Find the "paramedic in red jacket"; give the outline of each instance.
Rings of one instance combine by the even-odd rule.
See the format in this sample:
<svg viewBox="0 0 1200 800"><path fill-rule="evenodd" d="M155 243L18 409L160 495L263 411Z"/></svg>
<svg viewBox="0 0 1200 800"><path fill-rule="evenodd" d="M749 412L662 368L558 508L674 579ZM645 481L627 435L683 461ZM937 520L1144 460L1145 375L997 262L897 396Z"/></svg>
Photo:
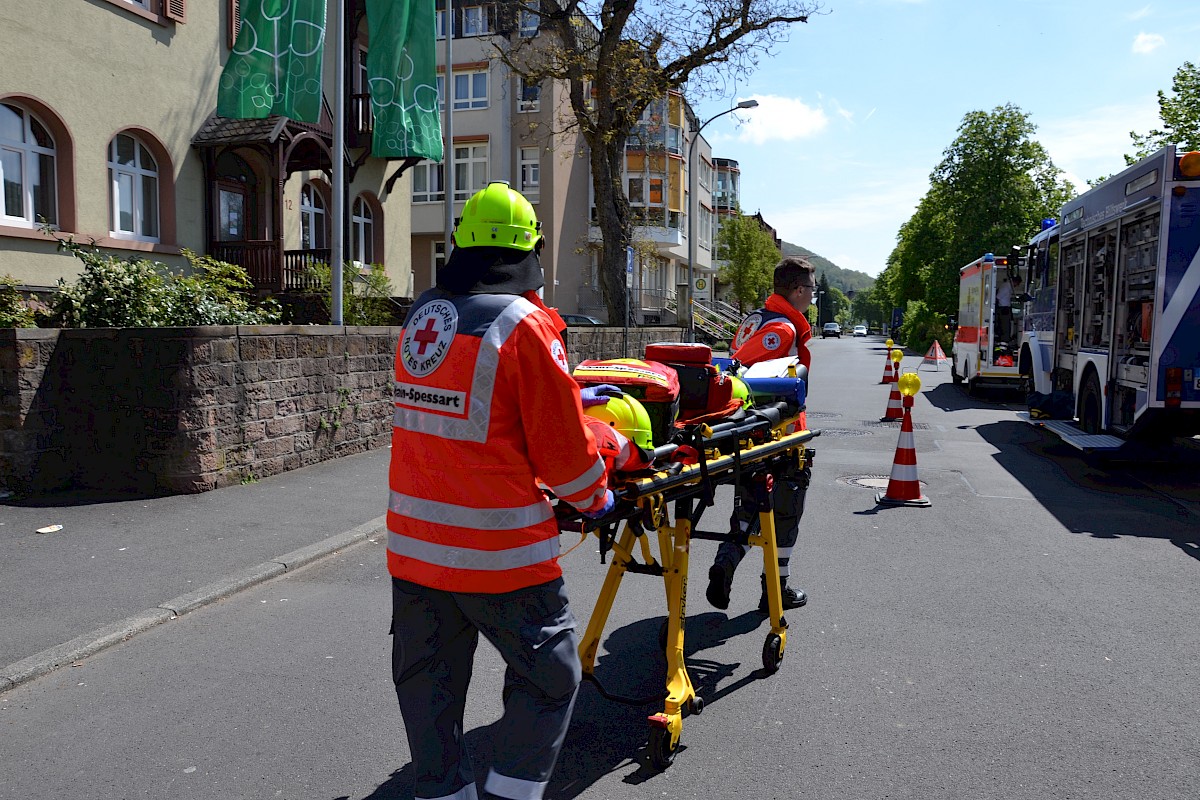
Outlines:
<svg viewBox="0 0 1200 800"><path fill-rule="evenodd" d="M469 199L454 233L455 249L437 277L437 285L417 298L404 323L395 362L395 408L390 480L387 559L392 581L393 677L415 769L415 797L475 800L479 796L463 730L464 710L478 636L481 632L505 659L504 715L494 729L494 759L482 785L483 796L537 800L542 796L565 736L581 672L575 626L558 564L560 530L539 481L580 511L598 517L612 508L614 499L593 437L584 424L582 407L616 387L579 388L569 373L560 317L539 300L541 233L532 205L504 182L493 182Z"/></svg>
<svg viewBox="0 0 1200 800"><path fill-rule="evenodd" d="M763 308L749 314L741 323L734 340L731 355L745 366L774 358L796 357L807 369L812 359L806 344L812 339L811 328L804 314L811 303L815 286L813 266L803 258L787 257L774 269L773 290ZM803 607L807 602L806 592L788 585L790 559L797 537L811 475L811 461L806 459L804 469L792 475L777 476L772 493L783 609ZM722 542L710 571L706 595L711 604L720 609L728 608L733 575L742 558L750 551L751 547ZM739 521L744 531L757 522L757 514L748 491L739 489L744 497ZM763 576L759 609L765 613L768 609L765 580ZM808 428L802 411L797 426L798 431Z"/></svg>

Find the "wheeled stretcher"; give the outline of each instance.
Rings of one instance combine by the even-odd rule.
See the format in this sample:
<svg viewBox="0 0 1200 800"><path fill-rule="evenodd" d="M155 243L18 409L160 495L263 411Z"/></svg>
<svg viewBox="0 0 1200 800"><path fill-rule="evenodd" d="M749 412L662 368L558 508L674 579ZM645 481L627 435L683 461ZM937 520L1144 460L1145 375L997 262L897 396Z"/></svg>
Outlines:
<svg viewBox="0 0 1200 800"><path fill-rule="evenodd" d="M627 697L608 691L593 674L601 638L621 583L627 572L663 577L668 619L660 640L666 655L667 677L663 710L649 716L649 753L652 766L662 770L671 764L679 744L684 713L701 714L704 703L692 684L683 655L690 545L693 538L748 545L762 548L771 628L763 645L762 664L768 674L777 671L785 654L788 626L783 614L771 494L775 478L802 469L815 453L807 445L817 433L807 430L793 431L803 407L804 380L775 379L755 386L756 399L770 402L739 412L725 422L682 426L671 443L654 449L652 467L635 474L616 473L609 478L617 501L613 511L599 520L585 520L560 503L560 529L595 533L600 541L601 562L611 553L612 560L580 646L583 675L605 698L634 705L646 705L663 699L662 695L642 698ZM744 531L737 521L737 508L726 531L707 531L696 528L705 510L713 504L715 487L726 484L745 488L757 512L757 524ZM740 492L735 491L735 506L741 503Z"/></svg>

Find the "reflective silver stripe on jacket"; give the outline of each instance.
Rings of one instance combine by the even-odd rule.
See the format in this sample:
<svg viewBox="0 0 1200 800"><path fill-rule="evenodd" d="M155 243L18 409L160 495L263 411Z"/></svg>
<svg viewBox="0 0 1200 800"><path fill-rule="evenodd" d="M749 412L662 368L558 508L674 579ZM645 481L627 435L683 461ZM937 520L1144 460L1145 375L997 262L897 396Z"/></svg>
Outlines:
<svg viewBox="0 0 1200 800"><path fill-rule="evenodd" d="M524 546L496 551L449 546L430 542L403 535L389 530L388 547L390 552L436 566L458 569L486 571L502 571L518 569L543 563L559 556L561 551L560 542L557 536Z"/></svg>
<svg viewBox="0 0 1200 800"><path fill-rule="evenodd" d="M479 530L517 530L535 525L553 517L553 509L547 499L523 507L483 508L470 507L415 497L392 491L389 500L389 509L396 514L425 522Z"/></svg>
<svg viewBox="0 0 1200 800"><path fill-rule="evenodd" d="M535 305L521 297L514 297L512 303L503 310L489 326L482 338L475 366L466 418L456 418L428 411L397 405L393 421L394 427L460 441L485 443L490 422L490 414L501 348L522 320L537 309Z"/></svg>
<svg viewBox="0 0 1200 800"><path fill-rule="evenodd" d="M554 493L560 497L569 497L589 488L605 471L605 466L602 458L598 457L596 462L577 478L562 484L551 486Z"/></svg>

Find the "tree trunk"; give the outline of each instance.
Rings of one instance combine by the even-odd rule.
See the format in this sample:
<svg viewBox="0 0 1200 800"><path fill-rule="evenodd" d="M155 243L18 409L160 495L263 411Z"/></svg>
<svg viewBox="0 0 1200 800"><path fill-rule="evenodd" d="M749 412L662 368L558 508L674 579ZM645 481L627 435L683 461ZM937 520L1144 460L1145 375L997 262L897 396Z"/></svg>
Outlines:
<svg viewBox="0 0 1200 800"><path fill-rule="evenodd" d="M602 148L590 147L590 155L596 211L601 237L601 253L598 278L607 309L609 324L624 324L626 304L626 247L632 243L629 206L621 185L624 160L624 135L604 140Z"/></svg>

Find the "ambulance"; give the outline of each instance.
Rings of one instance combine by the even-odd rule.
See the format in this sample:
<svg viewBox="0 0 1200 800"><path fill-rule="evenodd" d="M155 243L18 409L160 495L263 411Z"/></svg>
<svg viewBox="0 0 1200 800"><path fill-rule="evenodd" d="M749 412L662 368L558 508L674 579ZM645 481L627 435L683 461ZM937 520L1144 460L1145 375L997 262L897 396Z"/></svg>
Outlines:
<svg viewBox="0 0 1200 800"><path fill-rule="evenodd" d="M1018 308L1014 309L1013 295L1017 292L1009 276L1020 276L1015 264L1010 268L1009 258L988 253L960 268L959 304L951 370L952 379L957 385L966 382L970 394L981 388L1018 388L1024 384L1017 361L1021 330Z"/></svg>

